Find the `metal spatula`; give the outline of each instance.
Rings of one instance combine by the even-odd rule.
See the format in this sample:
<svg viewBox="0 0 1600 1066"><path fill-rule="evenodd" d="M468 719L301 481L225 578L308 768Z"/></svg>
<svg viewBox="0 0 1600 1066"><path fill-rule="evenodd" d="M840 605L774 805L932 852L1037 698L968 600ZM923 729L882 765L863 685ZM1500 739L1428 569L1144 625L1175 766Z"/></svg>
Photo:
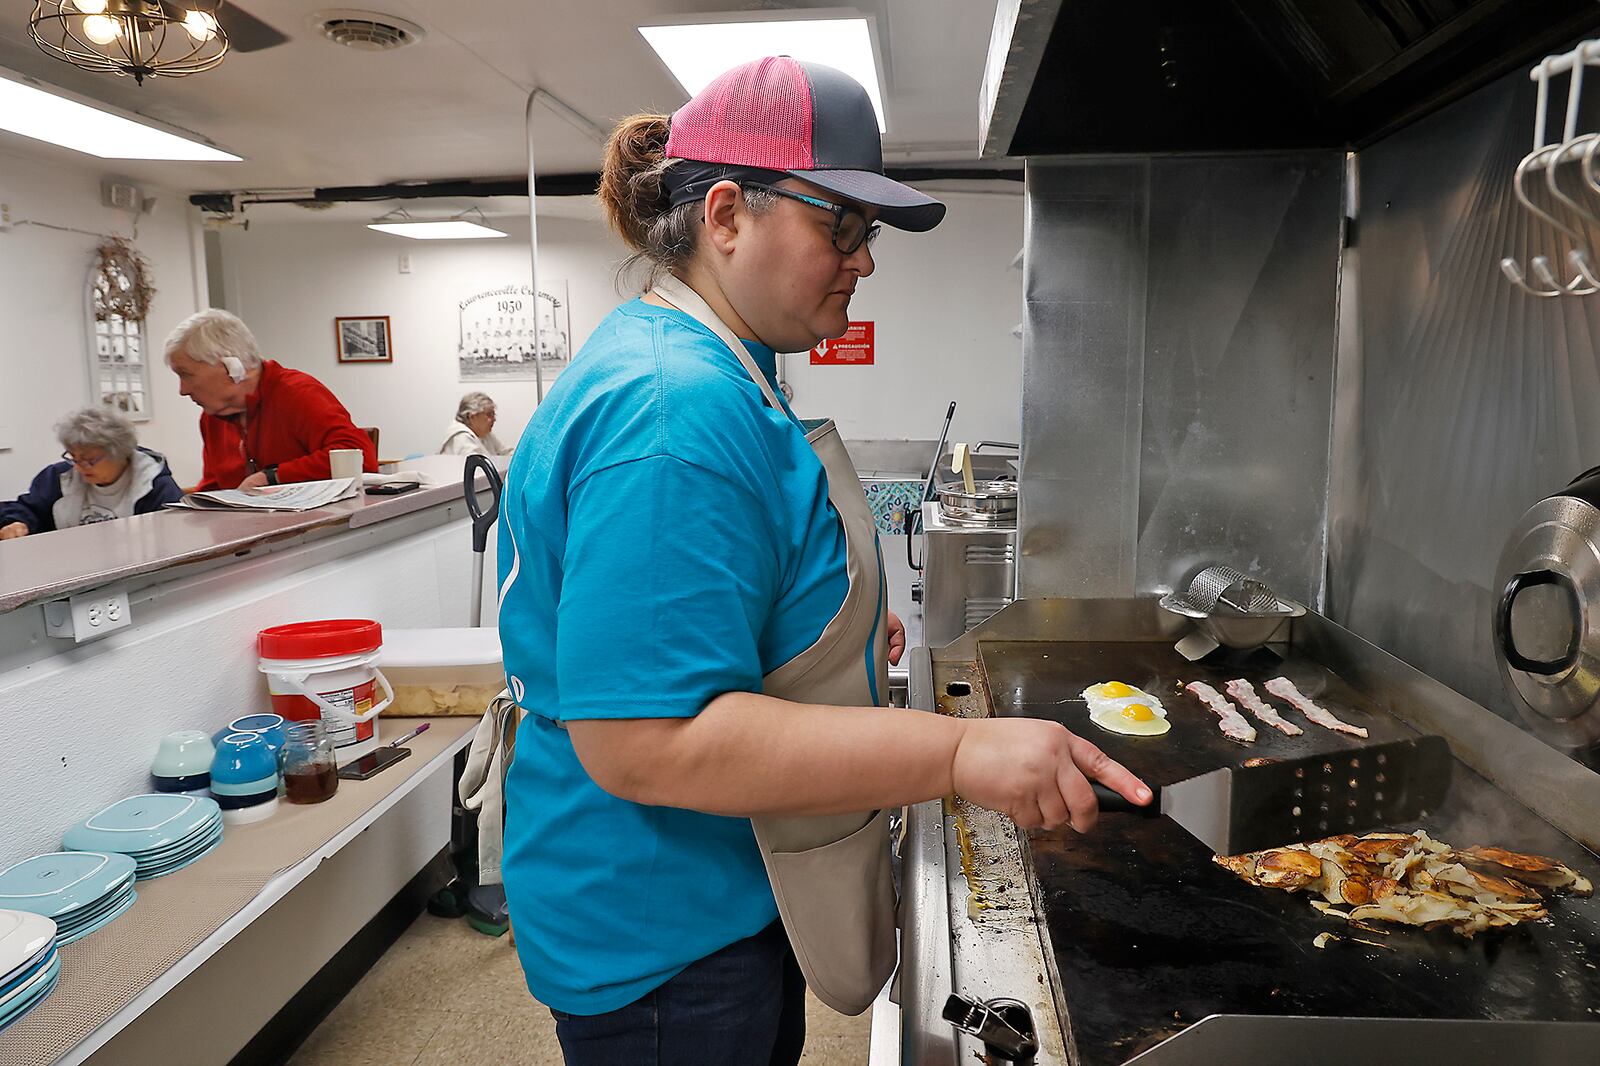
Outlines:
<svg viewBox="0 0 1600 1066"><path fill-rule="evenodd" d="M1104 811L1129 811L1145 815L1169 817L1219 855L1232 855L1385 826L1398 826L1439 804L1448 788L1452 761L1447 743L1436 735L1305 757L1218 770L1161 787L1151 786L1156 795L1148 806L1137 807L1102 785L1091 783Z"/></svg>

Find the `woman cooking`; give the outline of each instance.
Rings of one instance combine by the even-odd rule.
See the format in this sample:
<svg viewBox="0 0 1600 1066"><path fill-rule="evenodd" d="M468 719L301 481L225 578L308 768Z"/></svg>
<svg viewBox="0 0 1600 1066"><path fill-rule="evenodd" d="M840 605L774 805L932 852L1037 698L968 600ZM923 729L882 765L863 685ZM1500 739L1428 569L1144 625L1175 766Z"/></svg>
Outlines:
<svg viewBox="0 0 1600 1066"><path fill-rule="evenodd" d="M649 273L648 291L604 319L536 412L507 474L500 540L501 636L510 690L525 713L508 779L504 876L521 959L531 992L553 1011L566 1063L796 1063L803 1045L805 984L839 1010L862 1011L895 964L885 809L956 793L1032 827L1091 827L1097 810L1086 774L1142 804L1150 794L1128 771L1058 724L1026 719L963 720L886 706L886 663L903 653L904 628L885 608L885 586L871 513L832 422L802 424L775 391L775 352L803 351L846 330L851 293L874 269L870 243L881 225L924 232L942 220L944 205L883 176L879 133L866 91L836 69L774 56L727 71L672 116L635 115L612 133L599 190L611 223Z"/></svg>

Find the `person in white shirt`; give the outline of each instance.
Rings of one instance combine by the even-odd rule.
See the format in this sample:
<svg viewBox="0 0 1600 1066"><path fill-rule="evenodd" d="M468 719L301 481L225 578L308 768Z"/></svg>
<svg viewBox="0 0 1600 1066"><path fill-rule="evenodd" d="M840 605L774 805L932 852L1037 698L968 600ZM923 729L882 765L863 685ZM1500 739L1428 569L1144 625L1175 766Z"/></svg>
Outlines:
<svg viewBox="0 0 1600 1066"><path fill-rule="evenodd" d="M438 454L463 455L508 455L511 450L500 443L492 431L496 421L496 406L492 398L479 390L466 394L461 398L456 417Z"/></svg>

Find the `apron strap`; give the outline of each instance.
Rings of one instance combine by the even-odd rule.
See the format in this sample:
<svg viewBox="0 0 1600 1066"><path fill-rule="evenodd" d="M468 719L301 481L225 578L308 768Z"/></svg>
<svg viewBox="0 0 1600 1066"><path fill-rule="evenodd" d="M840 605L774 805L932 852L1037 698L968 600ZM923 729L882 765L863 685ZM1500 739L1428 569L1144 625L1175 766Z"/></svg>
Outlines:
<svg viewBox="0 0 1600 1066"><path fill-rule="evenodd" d="M755 362L742 342L726 325L697 292L671 274L667 274L653 284L651 291L657 296L711 330L733 353L762 392L768 404L781 413L785 413L785 409L772 390L766 376Z"/></svg>

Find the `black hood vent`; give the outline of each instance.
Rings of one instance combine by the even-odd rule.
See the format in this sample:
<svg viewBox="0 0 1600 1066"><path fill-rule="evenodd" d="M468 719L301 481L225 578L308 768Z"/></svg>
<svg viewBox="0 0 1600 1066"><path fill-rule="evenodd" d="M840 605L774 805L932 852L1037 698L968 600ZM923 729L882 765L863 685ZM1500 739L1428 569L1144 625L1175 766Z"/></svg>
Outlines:
<svg viewBox="0 0 1600 1066"><path fill-rule="evenodd" d="M1056 13L1037 74L1032 79L1007 155L1359 147L1600 27L1600 7L1591 0L1173 0L1131 4L1121 0L1063 0ZM1042 34L1041 18L1019 25L1018 33Z"/></svg>

